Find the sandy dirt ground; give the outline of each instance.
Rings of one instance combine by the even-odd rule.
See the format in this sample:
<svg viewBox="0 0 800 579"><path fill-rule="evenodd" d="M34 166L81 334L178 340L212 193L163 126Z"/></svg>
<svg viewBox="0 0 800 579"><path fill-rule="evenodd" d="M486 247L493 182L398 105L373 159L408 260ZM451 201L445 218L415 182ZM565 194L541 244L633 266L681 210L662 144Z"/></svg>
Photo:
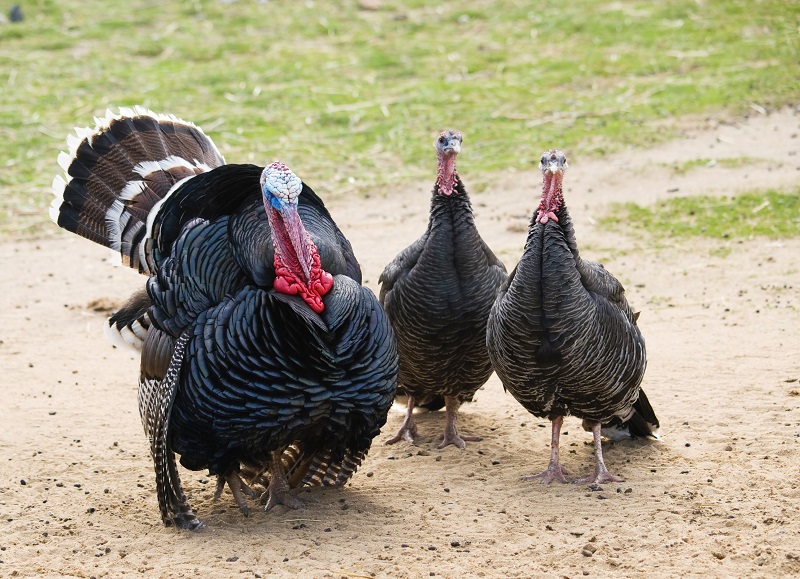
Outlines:
<svg viewBox="0 0 800 579"><path fill-rule="evenodd" d="M663 440L605 444L607 466L627 480L594 490L581 485L544 485L519 479L544 468L548 460L549 426L524 411L493 377L462 412L461 431L485 437L464 450L435 448L445 418L442 412L418 414L421 442L385 446L382 441L399 427L403 414L396 408L361 469L344 489L301 491L308 509L260 511L244 519L229 493L213 502L214 482L202 472L183 471L185 488L207 528L198 534L163 527L159 519L152 466L136 408L137 355L114 348L101 335L105 315L145 280L132 271L107 265L107 251L75 236L0 242L0 576L35 577L199 576L214 577L740 577L800 576L800 238L772 241L761 238L730 242L678 238L661 244L600 229L594 219L614 201L631 200L647 203L673 195L722 194L762 187L791 188L800 184L800 114L789 110L743 119L687 122L685 137L651 150L630 150L602 160L571 158L564 188L584 257L601 260L625 284L647 341L649 364L643 385L661 421ZM425 229L434 168L430 184L362 199L333 199L328 206L354 247L373 291L384 265ZM482 235L511 269L522 251L527 223L540 193L540 177L532 170L494 178L488 190L471 195ZM575 418L565 420L562 439L566 466L580 476L592 469L590 438ZM744 164L718 162L679 174L670 165L697 159L749 159ZM467 132L463 156L473 147Z"/></svg>

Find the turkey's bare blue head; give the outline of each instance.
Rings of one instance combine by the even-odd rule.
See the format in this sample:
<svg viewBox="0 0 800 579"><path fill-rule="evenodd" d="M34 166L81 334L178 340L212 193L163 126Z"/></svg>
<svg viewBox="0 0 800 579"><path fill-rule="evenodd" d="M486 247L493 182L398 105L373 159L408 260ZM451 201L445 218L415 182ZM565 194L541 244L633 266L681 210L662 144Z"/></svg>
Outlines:
<svg viewBox="0 0 800 579"><path fill-rule="evenodd" d="M560 150L552 149L543 154L540 161L539 168L542 172L543 182L542 198L538 207L538 214L535 222L545 224L550 220L558 222L556 214L563 203L562 183L564 174L568 166L566 156Z"/></svg>
<svg viewBox="0 0 800 579"><path fill-rule="evenodd" d="M272 234L273 245L275 250L274 261L276 275L273 287L277 291L288 294L297 294L318 314L325 309L321 298L329 291L333 284L332 276L321 268L320 260L317 249L303 225L298 212L298 199L303 187L302 181L283 163L275 162L263 169L260 181L264 204Z"/></svg>
<svg viewBox="0 0 800 579"><path fill-rule="evenodd" d="M434 143L437 152L438 170L436 186L436 190L438 194L447 196L451 195L455 192L455 188L458 178L455 166L455 158L461 152L462 138L462 134L454 130L446 130L441 133Z"/></svg>

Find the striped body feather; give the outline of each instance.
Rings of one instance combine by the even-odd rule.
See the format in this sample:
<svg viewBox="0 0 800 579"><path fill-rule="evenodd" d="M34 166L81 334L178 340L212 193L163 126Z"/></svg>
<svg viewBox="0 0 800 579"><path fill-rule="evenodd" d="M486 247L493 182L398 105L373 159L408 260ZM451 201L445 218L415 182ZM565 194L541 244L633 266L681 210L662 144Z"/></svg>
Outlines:
<svg viewBox="0 0 800 579"><path fill-rule="evenodd" d="M184 528L197 529L203 526L194 514L183 491L173 452L168 441L170 434L170 416L190 336L188 331L175 340L153 331L149 337L144 353L150 353L149 348L164 348L169 354L158 359L169 360L167 367L153 373L144 368L140 376L138 395L139 407L155 467L157 493L162 520Z"/></svg>
<svg viewBox="0 0 800 579"><path fill-rule="evenodd" d="M436 401L442 396L451 396L470 401L474 394L490 377L492 369L485 345L486 322L498 288L506 278L505 268L483 241L476 228L468 195L459 181L452 196L439 195L434 187L427 231L413 244L401 252L384 270L379 280L381 284L380 298L397 334L400 363L399 383L404 392L415 397L424 405L426 400Z"/></svg>
<svg viewBox="0 0 800 579"><path fill-rule="evenodd" d="M630 433L654 435L659 423L645 398L636 406L646 365L645 342L636 324L636 317L626 301L622 285L599 264L582 260L578 252L572 225L566 206L562 206L557 213L557 222L537 223L535 211L524 251L519 263L500 292L491 312L488 325L487 344L494 368L507 390L530 412L539 417L576 416L588 421L616 425L619 431L625 430L639 407L645 414L643 424L650 424Z"/></svg>

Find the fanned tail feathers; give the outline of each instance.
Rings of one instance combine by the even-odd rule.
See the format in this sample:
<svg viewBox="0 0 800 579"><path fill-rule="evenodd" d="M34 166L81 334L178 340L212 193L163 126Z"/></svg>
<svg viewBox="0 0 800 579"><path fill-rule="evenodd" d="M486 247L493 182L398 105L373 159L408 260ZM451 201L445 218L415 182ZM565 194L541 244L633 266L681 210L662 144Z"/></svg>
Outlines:
<svg viewBox="0 0 800 579"><path fill-rule="evenodd" d="M351 478L358 468L366 455L366 451L353 452L347 451L341 460L334 461L330 451L324 451L317 454L311 462L307 472L302 480L302 485L313 486L342 486Z"/></svg>
<svg viewBox="0 0 800 579"><path fill-rule="evenodd" d="M360 466L367 454L367 450L357 451L346 450L340 459L335 460L334 453L327 449L319 449L309 452L303 449L303 444L298 442L292 444L285 449L281 456L281 462L291 489L306 486L341 486L350 480ZM258 469L244 464L241 469L241 474L252 484L269 485L269 480L266 474L266 466Z"/></svg>
<svg viewBox="0 0 800 579"><path fill-rule="evenodd" d="M59 163L65 171L65 177L57 176L53 183L54 199L50 208L51 219L63 228L114 250L122 263L149 275L152 271L152 264L148 262L145 244L149 225L163 200L186 179L224 164L223 158L210 138L197 126L170 115L160 115L141 107L121 108L118 115L108 111L103 119L96 118L95 129L79 129L67 139L69 151L59 154Z"/></svg>

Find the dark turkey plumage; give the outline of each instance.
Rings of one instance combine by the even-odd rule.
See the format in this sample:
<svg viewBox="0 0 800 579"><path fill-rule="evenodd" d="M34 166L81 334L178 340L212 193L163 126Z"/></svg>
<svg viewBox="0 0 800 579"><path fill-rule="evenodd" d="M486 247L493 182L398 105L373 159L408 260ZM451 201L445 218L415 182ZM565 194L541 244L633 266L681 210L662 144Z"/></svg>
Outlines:
<svg viewBox="0 0 800 579"><path fill-rule="evenodd" d="M455 169L455 158L461 147L461 134L453 131L444 131L435 143L439 164L439 174L433 190L428 228L422 236L387 265L379 279L381 286L380 298L396 332L400 357L399 389L408 395L406 418L398 434L386 442L392 443L402 439L413 441L417 433L412 414L415 405L440 406L442 398L446 408L446 425L440 449L451 443L463 449L466 441L481 438L460 436L456 428L457 411L462 401L469 401L493 372L485 345L486 321L498 288L506 278L505 267L483 241L476 228L468 195Z"/></svg>
<svg viewBox="0 0 800 579"><path fill-rule="evenodd" d="M110 320L107 332L142 350L139 386L139 410L153 456L160 510L165 523L193 529L201 527L182 490L174 454L180 454L182 464L191 470L208 469L229 486L243 512L249 512L243 494L252 492L239 476L240 468L267 485L267 509L279 503L296 508L301 503L286 491L300 485L342 485L354 474L383 425L395 391L397 376L396 343L387 318L373 292L361 285L361 270L350 246L317 195L280 162L264 168L251 165L226 165L208 137L191 123L136 108L99 120L96 129L80 131L70 142L71 152L60 157L68 179L57 178L51 216L61 227L114 249L125 263L149 276L145 291L137 292Z"/></svg>
<svg viewBox="0 0 800 579"><path fill-rule="evenodd" d="M560 427L565 416L573 415L583 419L585 428L594 431L596 467L594 474L580 482L602 482L617 479L607 471L601 454L601 426L606 426L605 434L616 437L629 435L657 436L658 421L640 385L646 366L645 342L636 324L637 316L627 303L622 286L602 265L584 260L579 255L572 224L562 196L562 178L567 165L563 152L552 150L543 155L540 166L544 183L541 203L533 215L523 255L498 296L488 321L487 344L494 368L507 390L532 414L552 420L552 448L550 465L544 473L530 478L565 481L566 470L560 464L558 450Z"/></svg>

